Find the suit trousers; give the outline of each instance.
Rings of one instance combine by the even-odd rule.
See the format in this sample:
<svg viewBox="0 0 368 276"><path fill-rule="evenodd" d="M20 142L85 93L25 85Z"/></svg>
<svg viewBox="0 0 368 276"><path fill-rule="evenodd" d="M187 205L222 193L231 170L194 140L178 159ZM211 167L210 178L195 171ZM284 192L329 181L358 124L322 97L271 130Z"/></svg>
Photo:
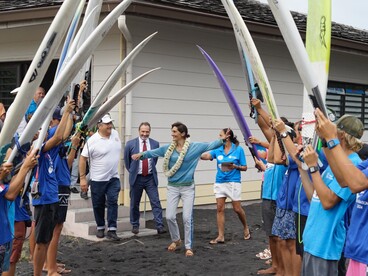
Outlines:
<svg viewBox="0 0 368 276"><path fill-rule="evenodd" d="M143 191L145 190L149 198L155 223L156 223L156 228L159 229L164 227L163 222L162 213L162 209L160 201L158 192L158 188L154 180L153 174L146 175L148 176L137 175L137 178L133 186L130 187L130 196L131 200L130 205L130 221L133 227L139 227L140 212L139 207Z"/></svg>

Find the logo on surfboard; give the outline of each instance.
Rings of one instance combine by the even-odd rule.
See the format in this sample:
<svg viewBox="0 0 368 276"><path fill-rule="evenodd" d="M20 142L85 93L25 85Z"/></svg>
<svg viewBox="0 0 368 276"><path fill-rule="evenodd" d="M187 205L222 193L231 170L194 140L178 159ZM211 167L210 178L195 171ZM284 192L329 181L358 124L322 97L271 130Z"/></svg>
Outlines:
<svg viewBox="0 0 368 276"><path fill-rule="evenodd" d="M322 16L320 22L320 41L323 46L327 49L326 40L325 41L326 31L326 17L324 16Z"/></svg>

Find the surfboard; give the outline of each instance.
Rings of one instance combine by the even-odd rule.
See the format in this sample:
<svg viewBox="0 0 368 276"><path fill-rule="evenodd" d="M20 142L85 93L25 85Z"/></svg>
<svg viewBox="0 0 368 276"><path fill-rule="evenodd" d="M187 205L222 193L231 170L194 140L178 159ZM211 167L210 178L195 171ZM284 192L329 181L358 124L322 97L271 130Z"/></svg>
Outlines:
<svg viewBox="0 0 368 276"><path fill-rule="evenodd" d="M320 88L321 96L325 103L327 88L330 56L331 36L331 0L308 0L308 7L307 28L306 37L306 49L313 69L316 73L318 84ZM315 136L315 123L314 109L310 100L308 91L304 88L303 95L302 133L303 141L303 145L314 144L315 147L317 140L313 140Z"/></svg>
<svg viewBox="0 0 368 276"><path fill-rule="evenodd" d="M57 67L56 74L55 72L55 77L57 76L62 66L68 52L70 46L75 36L79 21L83 11L86 0L80 0L79 6L78 7L74 15L74 17L68 30L64 43L59 60Z"/></svg>
<svg viewBox="0 0 368 276"><path fill-rule="evenodd" d="M290 12L286 7L283 2L278 0L268 0L269 5L277 23L287 46L294 62L297 70L309 95L311 101L314 108L319 108L323 112L326 117L328 117L326 105L325 104L320 89L317 76L314 71L303 43L295 23Z"/></svg>
<svg viewBox="0 0 368 276"><path fill-rule="evenodd" d="M121 77L126 68L131 64L134 59L140 52L157 33L157 31L146 38L135 47L124 59L115 69L103 85L98 93L95 98L90 107L84 116L82 120L78 125L76 131L82 131L102 105L117 82Z"/></svg>
<svg viewBox="0 0 368 276"><path fill-rule="evenodd" d="M221 0L232 24L235 34L236 38L240 43L242 50L246 55L249 59L252 69L254 76L262 94L270 115L274 119L279 118L279 115L276 104L267 75L260 57L258 51L247 27L242 17L234 4L232 0Z"/></svg>
<svg viewBox="0 0 368 276"><path fill-rule="evenodd" d="M256 145L251 143L249 139L252 135L248 125L238 103L237 102L234 95L222 73L216 64L210 56L206 53L204 49L197 45L197 46L205 58L209 65L213 71L222 89L224 95L227 101L237 123L241 131L244 138L245 143L249 149L253 158L260 160L257 151Z"/></svg>
<svg viewBox="0 0 368 276"><path fill-rule="evenodd" d="M26 127L19 140L20 145L29 142L47 117L52 112L52 108L55 107L62 97L65 88L71 81L81 67L107 34L111 27L114 25L118 18L130 4L133 0L124 0L112 11L108 14L105 18L91 34L88 38L77 51L70 61L62 71L59 76L50 89ZM12 153L16 152L16 147Z"/></svg>
<svg viewBox="0 0 368 276"><path fill-rule="evenodd" d="M88 123L88 127L90 128L97 124L100 119L106 114L119 102L138 84L141 80L153 72L158 70L162 68L158 67L148 71L142 74L130 82L117 92L100 107L93 117Z"/></svg>
<svg viewBox="0 0 368 276"><path fill-rule="evenodd" d="M4 125L0 134L0 163L3 162L6 152L10 145L11 140L17 129L33 97L36 90L39 86L47 70L59 47L71 21L79 1L71 0L65 0L61 6L42 41L23 80L16 97L7 113L7 120L5 120Z"/></svg>

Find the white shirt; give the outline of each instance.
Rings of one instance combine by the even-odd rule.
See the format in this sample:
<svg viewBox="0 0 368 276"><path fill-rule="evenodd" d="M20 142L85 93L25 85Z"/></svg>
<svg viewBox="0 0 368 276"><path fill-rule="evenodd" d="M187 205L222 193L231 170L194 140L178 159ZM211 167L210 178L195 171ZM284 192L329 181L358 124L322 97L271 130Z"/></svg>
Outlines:
<svg viewBox="0 0 368 276"><path fill-rule="evenodd" d="M139 141L139 152L143 152L143 148L144 142L143 144L143 139L140 138L142 137L138 137ZM151 158L150 158L146 160L148 160L148 173L152 173L152 165ZM147 151L150 150L151 150L149 139L148 137L146 140L146 143ZM142 160L140 160L139 165L139 167L138 174L142 174Z"/></svg>
<svg viewBox="0 0 368 276"><path fill-rule="evenodd" d="M117 130L112 129L112 132L109 138L104 138L97 132L88 139L86 144L83 149L81 155L87 158L90 163L90 176L91 180L96 181L108 181L113 177L119 178L118 169L119 159L120 161L121 143Z"/></svg>

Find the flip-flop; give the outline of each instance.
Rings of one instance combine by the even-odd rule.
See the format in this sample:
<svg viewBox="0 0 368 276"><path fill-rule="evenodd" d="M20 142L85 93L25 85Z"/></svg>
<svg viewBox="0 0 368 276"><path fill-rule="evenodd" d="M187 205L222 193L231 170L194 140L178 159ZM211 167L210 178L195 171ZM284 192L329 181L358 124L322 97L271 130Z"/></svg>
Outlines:
<svg viewBox="0 0 368 276"><path fill-rule="evenodd" d="M167 249L168 249L169 252L175 252L177 248L181 246L181 240L177 240L179 241L175 241L170 244Z"/></svg>
<svg viewBox="0 0 368 276"><path fill-rule="evenodd" d="M214 239L210 241L209 244L213 244L211 245L218 244L223 244L226 242L223 240Z"/></svg>
<svg viewBox="0 0 368 276"><path fill-rule="evenodd" d="M191 249L186 249L185 254L186 257L193 257L194 255L193 250Z"/></svg>
<svg viewBox="0 0 368 276"><path fill-rule="evenodd" d="M61 268L61 269L57 271L57 273L62 275L63 274L68 274L72 272L70 269L66 269L65 267L63 268Z"/></svg>
<svg viewBox="0 0 368 276"><path fill-rule="evenodd" d="M248 235L244 235L243 239L244 237L244 240L250 240L251 239L251 235L249 231Z"/></svg>

